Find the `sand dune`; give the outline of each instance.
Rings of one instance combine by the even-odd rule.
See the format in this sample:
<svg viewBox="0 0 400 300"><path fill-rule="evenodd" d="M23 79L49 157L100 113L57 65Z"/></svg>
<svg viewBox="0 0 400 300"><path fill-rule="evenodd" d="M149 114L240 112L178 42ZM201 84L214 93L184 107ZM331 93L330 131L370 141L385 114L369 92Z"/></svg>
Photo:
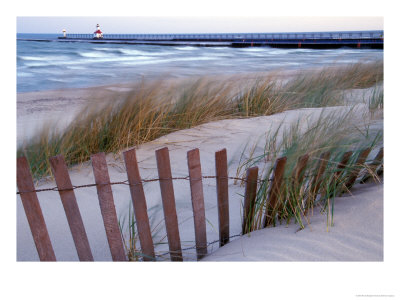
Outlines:
<svg viewBox="0 0 400 300"><path fill-rule="evenodd" d="M298 231L299 226L295 224L283 225L272 228L266 228L241 237L219 249L204 259L206 261L383 261L383 185L373 183L366 186L358 185L352 190L352 194L335 199L334 226L327 227L327 218L325 214L320 214L316 208L310 223L305 229Z"/></svg>
<svg viewBox="0 0 400 300"><path fill-rule="evenodd" d="M326 215L318 215L316 210L311 225L296 233L298 227L292 224L288 227L281 226L258 231L233 241L228 245L218 250L218 243L211 245L208 250L212 254L204 260L297 260L336 261L364 260L379 261L383 259L382 228L382 186L370 186L354 192L355 196L338 198L335 207L335 226L326 231ZM276 115L244 119L224 120L208 123L189 129L178 131L137 147L140 172L143 179L157 177L157 171L154 150L169 146L173 176L187 176L186 152L194 148L199 148L203 175L215 175L214 153L222 148L228 148L229 176L235 176L240 155L246 144L260 143L255 152L262 151L266 133L279 127L286 128L298 120L305 126L309 122L318 118L321 113L344 112L349 111L348 107L320 108L287 111ZM78 259L59 196L57 192L42 192L38 195L57 259L63 261L74 261ZM100 212L95 188L75 189L77 199L94 257L95 261L107 261L111 260ZM185 180L176 180L174 184L180 234L183 248L194 246L194 232L189 183ZM158 182L144 184L151 225L155 228L154 242L165 242L156 246L156 253L160 255L168 250L163 221L160 192ZM17 200L17 261L34 261L38 258L20 199ZM218 239L218 224L215 179L205 179L203 183L207 224L207 238L210 242ZM241 233L241 211L244 188L230 182L229 190L230 204L230 235ZM121 222L128 217L128 209L131 202L128 185L115 185L112 187L118 216ZM127 180L122 154L109 154L107 158L111 182ZM94 183L91 165L87 162L70 170L72 185L80 185ZM196 254L193 249L184 251L184 260L196 260ZM55 187L55 183L50 180L42 180L37 188ZM169 254L159 257L160 260L169 260ZM363 111L366 107L361 104L355 108ZM355 118L353 122L363 122L362 118ZM378 126L382 126L382 121L376 121ZM127 223L123 231L127 234Z"/></svg>

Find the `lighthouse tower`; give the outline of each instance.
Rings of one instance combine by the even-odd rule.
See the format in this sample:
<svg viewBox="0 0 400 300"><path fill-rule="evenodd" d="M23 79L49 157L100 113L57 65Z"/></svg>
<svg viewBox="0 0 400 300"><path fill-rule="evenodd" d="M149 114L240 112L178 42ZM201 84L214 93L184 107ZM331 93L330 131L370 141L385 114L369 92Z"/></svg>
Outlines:
<svg viewBox="0 0 400 300"><path fill-rule="evenodd" d="M99 39L103 38L103 34L101 30L100 31L100 27L98 23L96 26L96 31L94 33L94 38Z"/></svg>

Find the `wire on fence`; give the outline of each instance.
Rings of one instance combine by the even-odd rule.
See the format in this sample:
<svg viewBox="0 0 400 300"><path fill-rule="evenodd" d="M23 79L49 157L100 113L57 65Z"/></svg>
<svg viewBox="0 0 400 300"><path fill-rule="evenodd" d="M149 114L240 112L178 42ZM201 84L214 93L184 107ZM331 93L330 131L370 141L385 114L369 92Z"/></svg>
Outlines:
<svg viewBox="0 0 400 300"><path fill-rule="evenodd" d="M183 251L192 250L193 250L197 248L197 245L185 248L180 249ZM162 257L170 254L169 250L168 252L160 253L162 254L157 254L156 257ZM218 240L213 240L215 241L209 242L207 243L207 247L213 244L220 242L219 238ZM244 234L238 233L240 234L234 234L236 235L229 236L229 239L242 236Z"/></svg>
<svg viewBox="0 0 400 300"><path fill-rule="evenodd" d="M142 179L140 183L133 184L129 184L128 180L117 182L111 182L109 185L130 185L128 186L138 185L142 183L155 182L155 181L168 180L190 180L190 176L187 176L183 177L176 177L165 179L156 178L152 179ZM92 184L88 184L84 185L74 186L73 185L71 189L59 189L56 187L40 189L36 189L31 191L18 191L16 194L28 193L33 192L57 191L61 191L72 190L82 188L93 187L98 186L103 184L98 184L94 183ZM229 179L235 180L239 180L245 182L246 182L246 179L237 177L227 177ZM202 179L206 179L217 178L217 176L202 176ZM264 181L266 180L258 180L259 183ZM103 185L108 185L107 183ZM225 178L226 177L221 177L221 178ZM195 180L197 179L193 179L191 180Z"/></svg>
<svg viewBox="0 0 400 300"><path fill-rule="evenodd" d="M55 191L64 191L98 186L103 184L92 183L94 184L90 184L74 186L70 189L58 189L58 187L47 188L31 190L32 191L17 191L16 194L18 195L24 193L38 192ZM129 186L138 185L142 183L154 182L164 180L190 180L189 175L184 177L176 177L165 179L156 178L150 179L142 179L141 182L134 184L129 184L128 180L116 182L109 183L109 185L128 185ZM231 180L238 180L246 183L248 181L244 178L227 176L229 177L219 177L222 178L227 178ZM203 176L197 180L206 179L214 179L218 177L214 175L215 176ZM268 180L264 179L258 179L257 184L263 183L267 181L271 181L274 179L269 178ZM311 177L317 175L313 173L309 174L303 176L305 177ZM332 174L336 172L336 169L326 173L332 173ZM286 180L290 179L293 177L287 177L282 179ZM107 183L103 185L108 185ZM193 179L191 180L195 180L197 179Z"/></svg>

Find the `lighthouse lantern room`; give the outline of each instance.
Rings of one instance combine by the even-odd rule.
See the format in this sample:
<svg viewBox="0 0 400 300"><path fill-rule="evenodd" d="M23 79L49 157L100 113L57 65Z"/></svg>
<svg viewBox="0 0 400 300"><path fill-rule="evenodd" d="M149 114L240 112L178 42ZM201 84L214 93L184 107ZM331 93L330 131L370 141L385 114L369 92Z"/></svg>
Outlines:
<svg viewBox="0 0 400 300"><path fill-rule="evenodd" d="M100 27L98 23L96 26L96 31L94 33L94 37L95 39L99 39L103 38L103 34L101 30L100 31Z"/></svg>

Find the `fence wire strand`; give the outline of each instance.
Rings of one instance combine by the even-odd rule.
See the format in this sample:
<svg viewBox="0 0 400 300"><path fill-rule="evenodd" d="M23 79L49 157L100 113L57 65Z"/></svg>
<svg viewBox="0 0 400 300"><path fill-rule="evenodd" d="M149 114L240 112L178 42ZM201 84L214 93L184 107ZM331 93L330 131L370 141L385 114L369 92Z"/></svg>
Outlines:
<svg viewBox="0 0 400 300"><path fill-rule="evenodd" d="M234 177L230 176L226 177L222 177L207 175L200 178L190 178L190 176L179 177L175 177L162 179L158 178L148 179L143 179L139 182L130 184L128 180L123 181L100 184L93 183L91 184L73 186L69 189L60 189L57 187L38 189L27 191L17 191L16 194L18 195L24 193L54 191L62 192L63 191L68 191L82 188L86 188L104 185L122 185L135 186L140 184L165 180L192 180L192 181L204 179L214 179L218 178L223 179L237 180L242 182L247 183L246 179L242 177ZM258 179L257 184L273 181L273 177L268 179ZM306 178L308 177L312 177L317 175L317 173L310 173L302 176ZM328 172L327 171L324 173L331 173L333 174L338 171L335 169ZM295 177L292 176L283 178L285 180L293 179Z"/></svg>
<svg viewBox="0 0 400 300"><path fill-rule="evenodd" d="M164 256L168 255L172 252L168 251L163 253L155 255L156 257L160 258ZM197 248L196 244L195 246L188 247L186 248L182 248L181 251L184 251L193 250ZM219 238L218 240L213 240L215 241L209 242L207 244L207 248L211 245L215 244L216 243L220 242ZM229 240L230 239L244 235L240 233L238 234L234 234L236 235L229 236Z"/></svg>
<svg viewBox="0 0 400 300"><path fill-rule="evenodd" d="M94 184L79 185L77 186L73 185L72 188L68 189L58 189L58 187L47 188L31 190L32 191L19 191L15 193L17 194L28 193L34 192L57 191L64 191L73 190L81 188L85 188L98 186L105 185L125 185L132 186L139 185L143 183L153 182L165 180L194 180L209 179L216 178L219 176L202 176L201 179L192 179L188 176L184 176L186 177L175 177L162 179L158 178L150 179L143 179L139 182L138 183L130 184L128 180L123 181L100 184L92 183ZM218 177L221 179L225 179L238 180L245 182L247 182L247 180L243 178L237 177L233 177L227 176L229 177ZM266 180L262 180L260 179L256 181L259 183L263 182Z"/></svg>

